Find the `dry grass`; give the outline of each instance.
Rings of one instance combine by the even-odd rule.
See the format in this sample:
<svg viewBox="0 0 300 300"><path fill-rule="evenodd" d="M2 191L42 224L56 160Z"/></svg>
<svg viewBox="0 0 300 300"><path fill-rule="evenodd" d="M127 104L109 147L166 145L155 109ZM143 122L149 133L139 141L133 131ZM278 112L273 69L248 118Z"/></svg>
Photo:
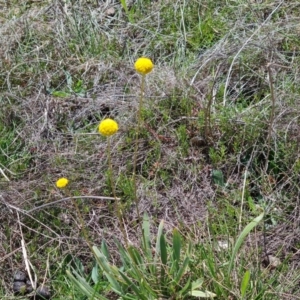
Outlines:
<svg viewBox="0 0 300 300"><path fill-rule="evenodd" d="M145 107L143 111L144 127L139 143L138 164L138 192L140 211L148 213L155 222L165 218L167 231L176 226L197 244L201 235L206 241L211 233L215 240L224 235L235 237L240 227L236 225L242 212L242 227L258 212L258 205L266 210L265 229L258 232L254 248L265 249L268 255L278 256L285 263L281 270L283 279L277 290L275 285L258 299L299 299L299 227L299 83L299 23L300 7L296 1L259 3L254 1L232 1L226 5L221 1L205 1L200 7L197 1L156 2L138 1L131 3L135 9L134 22L128 22L128 17L117 1L56 1L3 4L0 16L1 102L0 124L1 134L1 182L0 245L3 295L8 296L12 293L11 280L14 270L25 268L21 248L21 227L30 259L41 279L45 277L54 280L60 271L56 263L68 254L77 255L89 268L90 254L81 234L81 225L70 200L38 210L30 214L25 213L34 207L55 201L69 195L56 189L54 183L58 177L67 176L71 182L68 194L87 196L112 196L107 180L106 141L97 135L96 128L100 120L107 116L113 116L120 124L120 131L113 139L113 163L117 192L123 200L126 228L130 242L138 244L140 234L136 221L136 211L132 199L130 183L136 111L140 79L133 69L133 61L142 54L152 57L155 63L155 70L147 79ZM91 240L98 245L104 238L112 248L114 237L122 238L118 221L114 214L112 202L94 198L79 203ZM220 170L224 176L226 188L217 186L211 176L212 170ZM245 203L240 212L240 203L246 169L248 173L246 185ZM205 136L207 144L203 147L192 145L191 139ZM232 289L231 299L237 299L239 279ZM265 254L263 250L256 258L258 264ZM270 92L270 81L274 86L274 96ZM211 21L204 22L207 15L211 15ZM3 138L10 141L4 147ZM269 118L273 107L274 118ZM197 39L202 33L204 41Z"/></svg>

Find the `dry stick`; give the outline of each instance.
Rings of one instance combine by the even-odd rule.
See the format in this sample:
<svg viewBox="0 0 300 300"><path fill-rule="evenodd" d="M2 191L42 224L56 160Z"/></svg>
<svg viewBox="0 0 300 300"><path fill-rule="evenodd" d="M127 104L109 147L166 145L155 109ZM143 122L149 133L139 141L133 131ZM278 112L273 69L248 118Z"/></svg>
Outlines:
<svg viewBox="0 0 300 300"><path fill-rule="evenodd" d="M136 205L136 209L138 218L138 222L140 222L140 215L139 206L138 208L139 203L137 195L136 173L137 162L138 142L139 135L141 124L141 112L143 105L143 97L145 82L145 75L142 75L141 89L139 105L137 115L137 119L138 123L136 133L135 143L134 152L133 172L133 178L134 194L134 198Z"/></svg>
<svg viewBox="0 0 300 300"><path fill-rule="evenodd" d="M26 269L32 286L35 291L37 287L37 277L35 271L34 274L34 281L31 272L31 269L33 270L34 271L33 267L29 259L28 260L27 252L24 239L21 225L18 211L17 213L18 221L20 227L21 241L21 246L24 260L25 266ZM30 266L31 268L30 270Z"/></svg>
<svg viewBox="0 0 300 300"><path fill-rule="evenodd" d="M272 104L269 122L268 132L267 141L267 149L266 162L264 170L266 173L268 166L268 161L270 152L272 131L273 129L273 125L275 113L275 95L273 83L273 79L271 67L272 63L268 63L267 68L268 69L269 81L270 92Z"/></svg>

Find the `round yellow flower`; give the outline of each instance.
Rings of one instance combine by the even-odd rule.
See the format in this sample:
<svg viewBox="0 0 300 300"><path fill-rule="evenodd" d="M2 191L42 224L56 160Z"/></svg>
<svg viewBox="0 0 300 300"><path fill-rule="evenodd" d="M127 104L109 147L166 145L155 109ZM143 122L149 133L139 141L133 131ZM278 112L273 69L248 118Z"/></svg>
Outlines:
<svg viewBox="0 0 300 300"><path fill-rule="evenodd" d="M99 125L98 129L100 134L102 134L104 136L110 136L114 134L118 131L118 124L117 122L113 120L108 118L108 119L103 120Z"/></svg>
<svg viewBox="0 0 300 300"><path fill-rule="evenodd" d="M143 75L145 75L151 72L154 66L150 58L143 57L138 59L137 60L134 65L136 71Z"/></svg>
<svg viewBox="0 0 300 300"><path fill-rule="evenodd" d="M59 188L63 188L67 186L69 182L70 181L66 178L59 178L56 182L56 186Z"/></svg>

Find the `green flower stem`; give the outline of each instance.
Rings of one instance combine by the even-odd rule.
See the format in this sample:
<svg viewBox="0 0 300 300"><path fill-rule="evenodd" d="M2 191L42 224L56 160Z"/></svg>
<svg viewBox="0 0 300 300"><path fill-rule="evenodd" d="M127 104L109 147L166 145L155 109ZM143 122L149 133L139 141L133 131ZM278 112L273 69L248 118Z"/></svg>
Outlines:
<svg viewBox="0 0 300 300"><path fill-rule="evenodd" d="M133 170L133 182L134 194L134 198L136 206L136 210L138 218L138 221L140 221L139 201L138 197L137 196L137 192L136 173L137 162L138 142L139 136L142 120L142 115L143 99L144 93L145 79L145 75L142 75L141 88L138 111L137 112L137 127L135 141L134 155Z"/></svg>
<svg viewBox="0 0 300 300"><path fill-rule="evenodd" d="M111 184L111 188L115 202L115 208L116 214L118 218L120 224L120 228L122 232L126 246L127 247L128 246L128 242L122 215L122 209L120 201L120 199L116 197L116 191L114 183L113 172L111 154L111 144L110 137L108 137L107 140L107 149L108 155L109 175L109 180Z"/></svg>

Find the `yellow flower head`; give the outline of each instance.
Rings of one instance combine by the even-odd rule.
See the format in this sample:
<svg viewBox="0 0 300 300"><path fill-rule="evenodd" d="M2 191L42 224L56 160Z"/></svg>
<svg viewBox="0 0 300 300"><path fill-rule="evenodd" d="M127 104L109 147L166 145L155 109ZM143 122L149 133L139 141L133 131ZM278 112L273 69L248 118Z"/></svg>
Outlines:
<svg viewBox="0 0 300 300"><path fill-rule="evenodd" d="M67 186L69 182L70 181L66 178L59 178L56 182L56 186L59 188L63 188Z"/></svg>
<svg viewBox="0 0 300 300"><path fill-rule="evenodd" d="M102 134L104 136L110 136L114 134L118 131L118 124L117 122L113 120L108 118L108 119L103 120L99 125L98 129L100 134Z"/></svg>
<svg viewBox="0 0 300 300"><path fill-rule="evenodd" d="M143 75L145 75L151 72L154 66L150 58L142 57L138 59L137 60L134 65L136 71Z"/></svg>

